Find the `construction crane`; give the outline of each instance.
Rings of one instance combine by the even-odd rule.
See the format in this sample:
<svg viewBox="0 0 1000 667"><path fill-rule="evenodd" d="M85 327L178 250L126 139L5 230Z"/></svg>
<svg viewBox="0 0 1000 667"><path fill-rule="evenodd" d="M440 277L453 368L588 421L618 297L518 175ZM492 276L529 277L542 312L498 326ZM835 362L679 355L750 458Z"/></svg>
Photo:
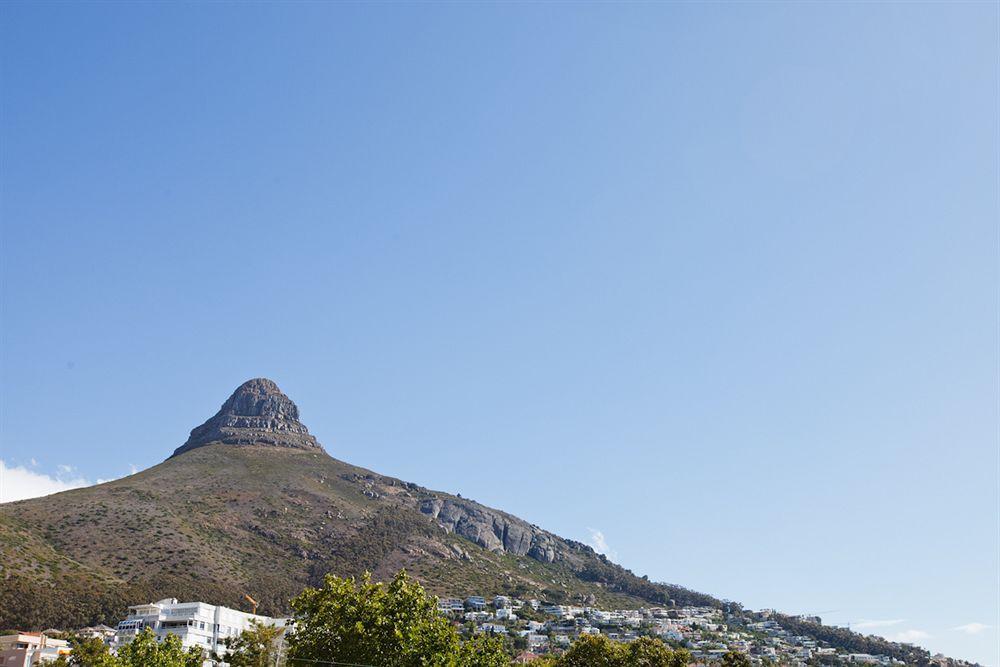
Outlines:
<svg viewBox="0 0 1000 667"><path fill-rule="evenodd" d="M243 598L247 601L252 605L252 612L255 616L258 606L258 602L248 594L244 592Z"/></svg>

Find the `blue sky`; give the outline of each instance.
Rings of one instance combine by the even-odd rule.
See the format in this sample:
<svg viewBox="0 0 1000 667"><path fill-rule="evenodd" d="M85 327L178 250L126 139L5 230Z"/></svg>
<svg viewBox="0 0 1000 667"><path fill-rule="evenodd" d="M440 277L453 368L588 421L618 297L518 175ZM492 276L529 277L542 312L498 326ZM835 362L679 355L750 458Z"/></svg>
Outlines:
<svg viewBox="0 0 1000 667"><path fill-rule="evenodd" d="M632 570L760 607L805 612L996 666L997 657L998 8L991 3L352 5L5 4L1 7L2 457L8 480L34 475L77 483L120 476L162 460L246 378L270 376L299 404L305 422L335 457L508 510L563 535L601 545Z"/></svg>

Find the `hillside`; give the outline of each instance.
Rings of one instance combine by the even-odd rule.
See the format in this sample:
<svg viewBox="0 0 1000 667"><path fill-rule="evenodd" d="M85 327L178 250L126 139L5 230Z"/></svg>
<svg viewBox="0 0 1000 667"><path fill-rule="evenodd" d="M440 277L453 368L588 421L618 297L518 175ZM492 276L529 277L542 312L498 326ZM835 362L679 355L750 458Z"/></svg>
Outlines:
<svg viewBox="0 0 1000 667"><path fill-rule="evenodd" d="M740 626L758 617L732 604L679 586L652 582L615 564L586 545L559 537L509 514L448 493L434 491L342 462L328 455L300 420L297 406L270 380L256 378L241 385L213 417L191 431L189 439L161 464L120 480L0 506L0 629L72 628L99 623L114 624L125 616L126 606L169 597L242 607L244 592L260 601L259 612L278 616L288 613L288 601L306 586L317 585L325 574L357 575L367 570L386 580L403 567L433 593L443 596L503 595L608 608L635 608L643 606L706 606L725 610L728 625ZM888 654L909 664L928 664L926 650L782 616L781 625L848 651Z"/></svg>
<svg viewBox="0 0 1000 667"><path fill-rule="evenodd" d="M244 591L259 599L262 614L286 613L288 599L329 572L347 575L369 570L384 578L404 567L433 592L445 595L498 594L624 607L667 603L719 605L716 599L678 587L652 583L614 564L585 545L559 537L508 514L447 493L437 492L344 463L329 456L299 420L297 407L271 381L259 379L242 384L213 418L193 430L190 439L163 463L121 480L0 506L0 626L29 628L74 626L119 620L126 605L166 597L205 599L239 608Z"/></svg>

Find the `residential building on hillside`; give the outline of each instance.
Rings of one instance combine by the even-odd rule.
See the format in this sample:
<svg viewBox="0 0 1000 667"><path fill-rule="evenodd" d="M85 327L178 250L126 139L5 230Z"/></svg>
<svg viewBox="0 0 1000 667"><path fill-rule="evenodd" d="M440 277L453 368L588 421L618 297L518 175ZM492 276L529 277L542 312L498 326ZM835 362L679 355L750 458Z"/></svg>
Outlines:
<svg viewBox="0 0 1000 667"><path fill-rule="evenodd" d="M11 635L0 636L0 667L32 667L57 660L61 656L69 656L70 650L67 641L50 637L43 633L19 632Z"/></svg>
<svg viewBox="0 0 1000 667"><path fill-rule="evenodd" d="M565 619L572 618L575 614L577 609L582 615L582 609L566 605L547 605L541 609L542 612L556 616Z"/></svg>
<svg viewBox="0 0 1000 667"><path fill-rule="evenodd" d="M444 598L438 600L438 609L443 612L447 613L452 612L464 612L465 608L464 602L460 599L454 598Z"/></svg>
<svg viewBox="0 0 1000 667"><path fill-rule="evenodd" d="M508 631L505 625L493 623L484 623L477 628L482 632L490 634L501 634L506 635Z"/></svg>
<svg viewBox="0 0 1000 667"><path fill-rule="evenodd" d="M107 644L112 644L116 634L116 629L102 624L86 627L76 630L76 634L85 639L93 638L100 639Z"/></svg>
<svg viewBox="0 0 1000 667"><path fill-rule="evenodd" d="M243 631L249 629L253 620L264 625L285 627L287 620L252 614L220 606L216 606L201 602L189 602L181 603L175 598L167 598L154 603L129 607L129 616L118 624L116 634L116 644L125 645L146 628L151 628L160 640L170 633L179 637L184 648L195 647L200 648L206 657L214 653L223 658L227 652L225 641L230 638L239 636Z"/></svg>

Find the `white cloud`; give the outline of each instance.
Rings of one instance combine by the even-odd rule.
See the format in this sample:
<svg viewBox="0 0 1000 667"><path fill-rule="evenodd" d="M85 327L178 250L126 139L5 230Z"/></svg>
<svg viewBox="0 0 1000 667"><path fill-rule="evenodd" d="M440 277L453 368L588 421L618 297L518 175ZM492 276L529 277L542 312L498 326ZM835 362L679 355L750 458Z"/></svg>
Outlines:
<svg viewBox="0 0 1000 667"><path fill-rule="evenodd" d="M920 630L910 629L886 637L892 641L904 643L913 643L931 637L928 633Z"/></svg>
<svg viewBox="0 0 1000 667"><path fill-rule="evenodd" d="M74 469L70 466L62 465L57 466L58 474L51 476L31 470L22 466L9 466L0 458L0 503L42 496L70 489L92 485L89 480L72 474Z"/></svg>
<svg viewBox="0 0 1000 667"><path fill-rule="evenodd" d="M591 534L589 545L593 547L595 551L613 559L617 559L617 553L610 548L602 531L597 529L588 527L588 530Z"/></svg>
<svg viewBox="0 0 1000 667"><path fill-rule="evenodd" d="M851 630L862 630L889 627L903 623L907 619L891 619L887 620L862 620L859 622L851 624Z"/></svg>
<svg viewBox="0 0 1000 667"><path fill-rule="evenodd" d="M930 637L931 635L923 630L913 629L902 630L894 633L886 632L880 629L896 626L906 622L906 619L887 619L875 620L866 619L850 624L850 630L862 632L868 631L868 634L876 634L885 638L891 641L905 643L915 643Z"/></svg>
<svg viewBox="0 0 1000 667"><path fill-rule="evenodd" d="M977 622L974 622L951 628L969 635L976 635L988 629L992 628L992 626Z"/></svg>

